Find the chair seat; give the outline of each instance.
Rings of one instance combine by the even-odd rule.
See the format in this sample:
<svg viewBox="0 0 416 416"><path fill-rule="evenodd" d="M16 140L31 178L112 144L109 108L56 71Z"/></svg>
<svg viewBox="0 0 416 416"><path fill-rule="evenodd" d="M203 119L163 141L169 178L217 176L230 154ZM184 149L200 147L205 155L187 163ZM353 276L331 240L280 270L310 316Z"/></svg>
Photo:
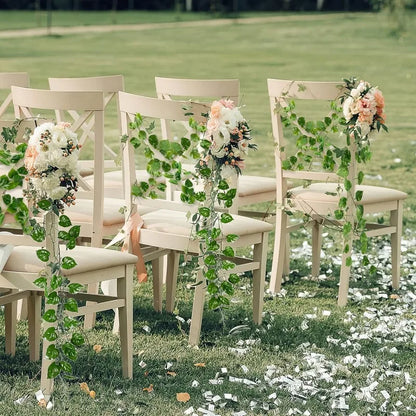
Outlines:
<svg viewBox="0 0 416 416"><path fill-rule="evenodd" d="M268 192L275 192L276 188L276 182L275 178L266 177L258 176L243 175L239 176L238 189L238 196L242 197L260 194Z"/></svg>
<svg viewBox="0 0 416 416"><path fill-rule="evenodd" d="M67 270L62 268L62 274L66 276L120 266L126 264L134 264L138 261L136 256L128 253L108 249L82 246L78 246L71 250L67 250L63 244L61 247L61 256L67 255L73 258L77 264L74 268ZM37 273L44 269L45 264L39 260L36 254L38 247L28 246L15 246L4 268L5 272L18 272Z"/></svg>
<svg viewBox="0 0 416 416"><path fill-rule="evenodd" d="M306 187L298 187L290 189L290 198L291 203L302 205L304 209L306 204L312 210L319 214L325 215L334 210L338 207L339 197L337 193L338 183L314 183ZM369 205L385 204L386 202L390 202L407 199L407 194L401 191L389 188L365 185L357 185L356 191L360 190L364 192L360 204L364 206Z"/></svg>
<svg viewBox="0 0 416 416"><path fill-rule="evenodd" d="M109 198L104 198L103 225L106 226L111 226L125 223L125 215L119 211L125 204L125 199ZM71 219L74 223L92 223L93 215L93 201L85 199L78 199L74 205L64 211ZM153 209L146 207L138 206L138 210L141 215L151 211Z"/></svg>
<svg viewBox="0 0 416 416"><path fill-rule="evenodd" d="M153 211L142 216L144 223L143 228L150 230L180 235L182 236L189 237L193 225L187 217L187 213L183 212L160 209L162 210ZM233 215L234 220L227 224L223 224L222 227L224 235L229 234L236 234L240 236L249 235L248 234L269 232L273 229L273 225L262 221L242 216Z"/></svg>

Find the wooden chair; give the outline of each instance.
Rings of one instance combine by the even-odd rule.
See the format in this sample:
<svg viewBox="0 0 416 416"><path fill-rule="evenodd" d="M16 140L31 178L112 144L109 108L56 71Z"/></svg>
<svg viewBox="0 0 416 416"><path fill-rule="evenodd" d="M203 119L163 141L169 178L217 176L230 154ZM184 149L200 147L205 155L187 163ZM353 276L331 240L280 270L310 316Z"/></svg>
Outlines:
<svg viewBox="0 0 416 416"><path fill-rule="evenodd" d="M163 99L170 100L178 98L182 101L185 97L200 101L205 102L209 99L214 99L227 98L232 100L238 105L240 98L240 87L238 79L183 79L155 77L156 90L158 98ZM259 176L252 176L244 174L238 177L237 184L237 196L234 201L233 205L229 211L233 213L238 213L250 216L264 216L264 213L253 211L243 211L243 206L265 202L272 202L276 200L275 189L275 178ZM168 136L169 125L162 120L162 133Z"/></svg>
<svg viewBox="0 0 416 416"><path fill-rule="evenodd" d="M338 207L339 198L337 191L339 177L334 173L311 171L302 171L284 170L282 167L285 159L292 155L285 153L286 144L289 143L278 111L280 107L286 107L290 100L321 100L332 101L337 99L343 91L338 82L311 82L268 79L268 85L273 133L275 143L276 183L277 204L282 208L277 210L273 259L270 287L272 292L280 292L284 265L285 253L289 250L287 234L297 228L288 226L288 216L284 210L296 211L307 214L312 218L312 275L316 277L319 273L322 225L328 217L334 224L334 212ZM356 212L353 198L354 190L363 190L363 199L359 202L364 208L364 214L370 214L388 211L390 215L390 221L388 225L367 224L367 236L372 237L387 234L391 234L392 258L392 280L394 289L399 286L400 272L400 244L402 228L402 221L403 201L407 195L403 192L387 188L356 184L355 163L349 178L353 185L352 192L345 192L348 200L349 212ZM348 293L350 270L346 263L346 259L350 256L350 252L343 253L338 297L338 303L341 307L346 304ZM301 186L290 189L290 195L287 194L288 188L287 184L288 180L301 180L312 181L311 186ZM350 150L354 156L354 146ZM352 241L348 245L351 250Z"/></svg>
<svg viewBox="0 0 416 416"><path fill-rule="evenodd" d="M137 256L112 250L82 246L78 246L67 253L76 261L77 265L69 270L62 269L62 274L72 283L79 283L84 285L101 282L110 279L117 279L117 294L113 297L101 295L90 295L83 293L74 296L80 300L93 300L94 303L79 308L78 313L72 313L72 317L103 311L115 308L119 308L122 373L125 378L132 378L133 347L132 343L133 333L133 315L132 286L134 265L137 261ZM33 283L39 276L39 272L46 267L37 257L36 252L38 248L28 241L28 236L20 235L0 235L0 244L11 244L15 246L3 270L0 274L0 287L8 289L10 294L0 298L0 305L5 301L13 301L18 297L29 297L29 331L30 359L39 359L40 332L41 322L41 300L39 288ZM51 254L51 259L57 259L58 236L57 215L48 212L45 216L46 237L45 246ZM50 343L44 338L43 345L41 380L41 388L48 399L53 389L53 380L47 378L47 371L51 361L43 355ZM12 335L10 329L13 323L13 315L6 308L6 335ZM45 310L57 307L46 304ZM16 340L10 337L7 345L10 349L10 342ZM45 330L52 324L43 323ZM61 250L62 254L66 247L62 246Z"/></svg>
<svg viewBox="0 0 416 416"><path fill-rule="evenodd" d="M140 244L169 249L167 275L167 295L166 310L172 311L177 280L178 268L177 254L186 252L191 255L199 255L199 242L190 237L192 225L187 219L187 212L191 208L183 204L162 200L143 200L141 203L160 208L142 216L144 224L140 232ZM234 220L224 226L224 234L233 233L237 234L241 237L235 242L237 247L254 245L253 259L241 263L237 268L237 272L253 270L253 318L255 323L260 324L262 319L263 298L266 267L267 243L268 232L273 228L270 224L246 217L234 216ZM169 101L146 97L120 92L119 97L122 130L124 134L130 135L129 122L139 113L146 118L157 120L185 121L189 119L189 115L184 115L183 102ZM199 341L206 286L200 273L197 281L202 283L196 286L189 339L190 344L197 344ZM127 212L131 215L135 215L136 207L135 202L132 198L129 191L136 179L135 174L134 152L131 144L127 143L123 152L123 167L125 171ZM207 106L193 103L190 111L197 122L205 120L200 113L207 113ZM160 273L157 284L161 285L162 279Z"/></svg>
<svg viewBox="0 0 416 416"><path fill-rule="evenodd" d="M0 90L6 90L6 97L1 101L0 99L0 119L11 119L10 115L13 114L12 101L11 86L29 87L29 77L28 73L24 72L14 72L12 73L0 73ZM9 115L7 110L11 108L10 114Z"/></svg>

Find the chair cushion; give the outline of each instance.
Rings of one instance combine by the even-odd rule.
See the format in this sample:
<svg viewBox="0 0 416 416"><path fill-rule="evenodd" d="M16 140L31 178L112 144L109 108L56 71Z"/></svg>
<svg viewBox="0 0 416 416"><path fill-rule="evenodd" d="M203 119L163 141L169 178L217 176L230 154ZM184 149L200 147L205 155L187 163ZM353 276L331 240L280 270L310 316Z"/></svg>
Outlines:
<svg viewBox="0 0 416 416"><path fill-rule="evenodd" d="M108 198L104 198L103 223L104 226L110 226L118 224L124 224L125 218L124 214L119 211L125 204L124 199ZM65 210L65 214L69 216L73 222L81 222L92 223L93 201L85 199L77 199L76 204ZM141 215L151 211L151 208L138 206L138 210Z"/></svg>
<svg viewBox="0 0 416 416"><path fill-rule="evenodd" d="M258 176L251 176L242 174L244 175L239 176L238 189L238 193L239 197L243 197L253 195L269 192L274 192L276 189L276 182L275 178L266 177Z"/></svg>
<svg viewBox="0 0 416 416"><path fill-rule="evenodd" d="M131 254L114 250L83 246L78 246L71 250L67 250L63 244L60 248L61 256L70 256L76 261L77 265L73 268L68 270L62 269L62 273L67 276L97 270L105 269L110 267L114 267L126 264L135 264L137 261L137 257ZM15 246L4 268L5 271L39 273L46 265L37 258L36 251L40 247L26 246Z"/></svg>
<svg viewBox="0 0 416 416"><path fill-rule="evenodd" d="M144 223L143 229L144 228L151 230L184 236L190 236L192 226L191 222L187 218L187 213L183 212L160 209L162 210L153 211L142 216ZM222 226L224 234L236 234L240 236L261 232L268 232L273 229L273 225L262 221L243 216L233 215L234 220L229 223Z"/></svg>
<svg viewBox="0 0 416 416"><path fill-rule="evenodd" d="M338 205L339 197L338 195L332 195L329 193L336 193L337 191L338 184L334 183L314 183L306 187L298 187L290 189L291 196L289 199L297 200L306 202L312 207L316 204L324 204L328 205L333 204L335 208ZM360 185L356 187L356 190L363 190L363 197L359 204L365 205L368 204L375 204L388 201L404 200L408 196L404 192L388 188L374 186Z"/></svg>

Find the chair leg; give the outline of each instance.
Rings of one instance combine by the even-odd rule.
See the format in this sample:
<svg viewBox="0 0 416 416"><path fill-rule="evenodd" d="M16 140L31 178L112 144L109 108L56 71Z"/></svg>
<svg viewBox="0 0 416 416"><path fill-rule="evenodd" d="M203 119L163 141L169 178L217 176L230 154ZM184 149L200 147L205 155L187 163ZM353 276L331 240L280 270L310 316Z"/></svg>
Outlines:
<svg viewBox="0 0 416 416"><path fill-rule="evenodd" d="M285 255L283 271L283 275L285 276L289 276L290 272L290 233L287 233L286 235L285 250Z"/></svg>
<svg viewBox="0 0 416 416"><path fill-rule="evenodd" d="M262 321L262 316L264 300L264 292L266 269L267 254L268 242L268 233L263 233L262 239L261 243L254 245L253 254L253 261L259 262L259 268L253 271L253 319L254 323L260 325Z"/></svg>
<svg viewBox="0 0 416 416"><path fill-rule="evenodd" d="M164 255L163 257L159 257L153 260L152 261L153 290L153 304L154 310L158 312L162 312L162 303L163 295L162 297L163 287L163 283L164 273L166 269L163 265L166 263Z"/></svg>
<svg viewBox="0 0 416 416"><path fill-rule="evenodd" d="M347 259L351 256L352 250L352 245L353 241L352 236L347 240L349 241L344 241L344 244L348 244L349 249L347 253L343 253L342 258L342 263L340 273L339 285L338 302L338 306L344 306L347 304L349 285L350 274L351 272L351 267L346 264Z"/></svg>
<svg viewBox="0 0 416 416"><path fill-rule="evenodd" d="M41 308L42 298L38 292L32 292L28 298L28 319L29 341L29 355L31 361L36 361L40 359L40 343L41 319Z"/></svg>
<svg viewBox="0 0 416 416"><path fill-rule="evenodd" d="M398 200L397 210L391 212L390 224L396 226L396 232L391 235L392 270L392 286L394 289L398 289L400 284L400 271L401 249L402 221L403 223L403 202Z"/></svg>
<svg viewBox="0 0 416 416"><path fill-rule="evenodd" d="M312 277L318 277L320 270L320 255L322 244L322 225L316 221L314 221L312 227L312 269L311 271Z"/></svg>
<svg viewBox="0 0 416 416"><path fill-rule="evenodd" d="M275 236L273 255L271 277L270 286L270 290L274 293L279 292L281 288L283 271L285 259L286 247L286 236L287 220L287 216L282 209L278 209L276 213Z"/></svg>
<svg viewBox="0 0 416 416"><path fill-rule="evenodd" d="M172 313L174 309L175 297L176 293L178 272L179 269L180 253L175 251L171 251L168 256L167 270L166 291L166 312Z"/></svg>
<svg viewBox="0 0 416 416"><path fill-rule="evenodd" d="M122 368L122 373L123 377L131 379L133 378L133 271L134 265L126 265L125 274L123 278L117 280L117 292L118 298L125 298L125 306L120 308L119 309L120 333Z"/></svg>
<svg viewBox="0 0 416 416"><path fill-rule="evenodd" d="M202 273L202 264L203 260L199 257L199 268L197 276L197 284L195 287L195 291L194 298L190 328L189 341L188 341L190 345L197 345L199 344L202 321L203 312L205 300L206 284L205 280Z"/></svg>
<svg viewBox="0 0 416 416"><path fill-rule="evenodd" d="M17 301L17 319L18 321L22 320L26 320L28 316L28 309L27 298L24 298Z"/></svg>
<svg viewBox="0 0 416 416"><path fill-rule="evenodd" d="M84 320L84 329L91 329L95 325L96 315L95 313L89 313L85 315ZM88 284L87 293L90 294L98 294L99 283L92 283ZM95 302L87 302L86 305L90 304Z"/></svg>
<svg viewBox="0 0 416 416"><path fill-rule="evenodd" d="M5 326L5 353L14 356L16 351L16 334L17 312L17 302L12 302L4 306ZM17 292L16 290L11 292Z"/></svg>

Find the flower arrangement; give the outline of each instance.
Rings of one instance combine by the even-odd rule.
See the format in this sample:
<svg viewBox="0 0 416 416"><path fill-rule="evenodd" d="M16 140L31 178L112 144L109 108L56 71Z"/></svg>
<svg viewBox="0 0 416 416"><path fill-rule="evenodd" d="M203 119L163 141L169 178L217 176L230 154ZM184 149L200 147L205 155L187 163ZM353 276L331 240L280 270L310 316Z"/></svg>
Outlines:
<svg viewBox="0 0 416 416"><path fill-rule="evenodd" d="M384 98L382 92L376 87L371 86L368 82L364 81L359 82L354 78L348 80L344 80L345 84L346 92L341 99L343 112L347 126L352 134L357 133L362 139L367 137L370 133L376 130L379 131L381 127L386 130L385 124L384 103Z"/></svg>
<svg viewBox="0 0 416 416"><path fill-rule="evenodd" d="M241 171L245 166L244 158L250 149L255 149L256 145L250 142L251 139L249 126L238 108L232 100L222 99L223 100L213 102L211 106L204 137L210 144L209 148L205 147L208 151L204 158L200 163L201 166L208 164L211 159L219 166L223 177L229 177L234 173L241 174Z"/></svg>
<svg viewBox="0 0 416 416"><path fill-rule="evenodd" d="M69 206L75 203L75 191L77 191L77 180L78 172L77 163L79 155L79 150L81 146L78 142L77 135L70 130L70 124L62 122L57 124L51 123L45 123L35 128L34 133L30 136L24 160L27 171L28 188L25 192L27 198L33 200L35 204L39 201L48 198L53 200L55 205L62 212L65 205Z"/></svg>

